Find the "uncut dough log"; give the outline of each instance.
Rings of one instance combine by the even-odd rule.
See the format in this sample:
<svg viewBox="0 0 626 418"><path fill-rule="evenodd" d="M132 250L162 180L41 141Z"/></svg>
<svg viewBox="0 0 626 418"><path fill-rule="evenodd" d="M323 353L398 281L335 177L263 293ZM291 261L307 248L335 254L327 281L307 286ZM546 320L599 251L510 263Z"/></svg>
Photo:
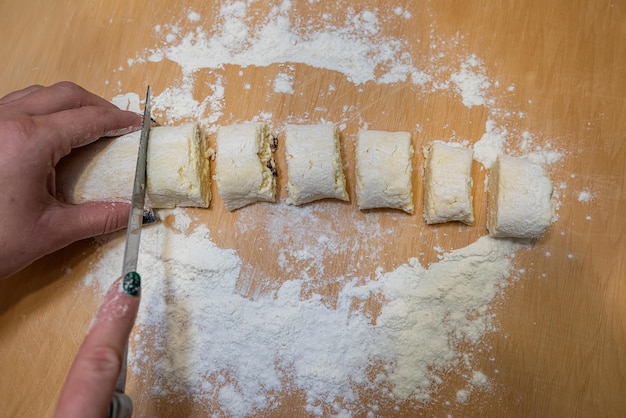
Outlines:
<svg viewBox="0 0 626 418"><path fill-rule="evenodd" d="M219 127L216 137L216 181L219 193L227 209L232 211L255 202L262 201L274 202L276 194L275 164L272 157L273 137L266 123L243 123L243 124Z"/></svg>
<svg viewBox="0 0 626 418"><path fill-rule="evenodd" d="M528 238L533 239L540 238L552 222L554 214L553 186L549 177L543 167L521 158L505 156L499 156L492 168L490 174L488 189L487 227L490 235L496 237Z"/></svg>
<svg viewBox="0 0 626 418"><path fill-rule="evenodd" d="M412 188L412 168L411 161L413 153L410 134L406 132L395 132L373 131L361 129L358 134L355 157L356 163L356 190L358 207L362 210L376 208L391 208L400 209L412 214L414 210Z"/></svg>
<svg viewBox="0 0 626 418"><path fill-rule="evenodd" d="M285 129L285 142L288 178L287 188L289 194L286 200L286 204L299 205L326 198L333 198L348 201L349 199L346 189L345 180L339 147L339 138L338 131L335 125L331 124L303 125L289 125Z"/></svg>
<svg viewBox="0 0 626 418"><path fill-rule="evenodd" d="M151 128L147 156L146 205L155 208L171 208L177 206L208 207L211 199L209 166L210 154L204 132L198 124L191 123L178 126L159 126ZM63 159L57 167L57 193L67 202L76 204L89 201L108 200L131 200L136 165L140 132L135 132L130 134L114 138L103 138L85 147L73 150L71 154Z"/></svg>
<svg viewBox="0 0 626 418"><path fill-rule="evenodd" d="M435 141L428 146L424 148L425 163L424 174L424 210L423 215L427 224L434 224L455 221L459 221L469 225L474 221L473 207L471 170L473 155L473 150L459 146L447 144L441 141Z"/></svg>

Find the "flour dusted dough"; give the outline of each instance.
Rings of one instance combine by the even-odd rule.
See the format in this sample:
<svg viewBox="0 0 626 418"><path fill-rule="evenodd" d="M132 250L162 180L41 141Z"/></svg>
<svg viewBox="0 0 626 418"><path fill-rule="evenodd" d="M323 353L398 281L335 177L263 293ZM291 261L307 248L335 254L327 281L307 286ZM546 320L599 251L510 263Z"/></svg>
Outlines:
<svg viewBox="0 0 626 418"><path fill-rule="evenodd" d="M219 193L227 209L231 211L255 202L262 201L274 202L276 193L275 166L272 156L272 147L273 137L266 123L244 123L219 128L216 137L216 181Z"/></svg>
<svg viewBox="0 0 626 418"><path fill-rule="evenodd" d="M288 177L287 187L289 194L286 203L294 205L299 205L325 198L333 198L345 201L349 200L345 185L345 179L340 155L338 131L334 124L318 124L316 125L287 125L285 129L285 142Z"/></svg>
<svg viewBox="0 0 626 418"><path fill-rule="evenodd" d="M178 126L160 126L151 128L147 156L146 205L155 208L170 208L176 206L208 207L211 199L210 186L209 163L210 152L204 133L198 124L190 123ZM108 200L131 200L137 157L140 131L115 138L103 138L87 146L75 150L57 166L57 191L62 198L69 203L82 203L87 201Z"/></svg>
<svg viewBox="0 0 626 418"><path fill-rule="evenodd" d="M427 224L434 224L455 221L471 224L474 220L473 209L471 168L474 151L460 146L447 144L441 141L435 141L428 146L424 148L425 163L424 174L424 218Z"/></svg>
<svg viewBox="0 0 626 418"><path fill-rule="evenodd" d="M357 200L359 209L384 208L393 208L403 210L413 214L412 169L411 161L413 153L410 134L406 132L389 132L365 130L361 129L358 134L355 157L356 163L356 186Z"/></svg>
<svg viewBox="0 0 626 418"><path fill-rule="evenodd" d="M552 197L553 193L553 186L545 170L540 166L521 158L505 156L499 156L492 168L490 174L488 189L487 227L491 236L498 237L529 238L534 239L542 236L553 220L554 208Z"/></svg>

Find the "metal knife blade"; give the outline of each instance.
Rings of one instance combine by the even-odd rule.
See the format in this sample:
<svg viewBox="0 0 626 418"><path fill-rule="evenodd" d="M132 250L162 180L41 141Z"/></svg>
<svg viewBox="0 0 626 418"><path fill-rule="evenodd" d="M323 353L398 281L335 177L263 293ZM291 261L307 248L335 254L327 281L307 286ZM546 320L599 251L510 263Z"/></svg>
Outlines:
<svg viewBox="0 0 626 418"><path fill-rule="evenodd" d="M144 214L144 209L146 185L146 179L147 149L151 125L150 104L150 85L147 89L140 139L138 150L138 155L132 195L130 214L127 229L122 271L122 278L128 273L136 271L139 251L141 232ZM125 390L127 366L127 351L128 347L126 347L121 369L116 386L116 393L123 394ZM125 403L127 397L122 397Z"/></svg>
<svg viewBox="0 0 626 418"><path fill-rule="evenodd" d="M128 273L136 270L138 257L143 216L145 199L146 181L146 172L147 150L149 135L151 126L150 103L150 88L148 85L146 96L138 154L134 183L133 187L131 208L126 235L126 241L123 260L122 277Z"/></svg>

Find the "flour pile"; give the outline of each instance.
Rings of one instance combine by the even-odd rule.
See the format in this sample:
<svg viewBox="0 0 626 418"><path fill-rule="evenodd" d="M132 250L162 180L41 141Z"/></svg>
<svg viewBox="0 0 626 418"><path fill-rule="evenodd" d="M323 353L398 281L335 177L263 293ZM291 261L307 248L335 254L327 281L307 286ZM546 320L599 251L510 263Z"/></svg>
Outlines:
<svg viewBox="0 0 626 418"><path fill-rule="evenodd" d="M200 21L199 15L192 11L180 22L168 24L159 24L154 27L155 36L160 39L160 46L146 49L126 63L130 66L169 60L179 65L182 75L179 82L153 97L153 110L171 123L186 118L198 120L209 128L223 115L224 97L223 71L224 65L234 65L242 67L267 67L274 64L303 64L319 69L339 72L355 85L368 83L387 84L409 82L431 92L445 90L457 93L465 106L494 105L493 100L488 98L490 83L480 58L473 54L450 57L445 49L453 46L459 41L446 42L430 36L430 56L422 58L416 63L407 41L383 34L383 27L405 24L412 15L399 7L392 8L385 13L375 10L355 11L349 1L337 5L337 9L346 11L342 21L338 21L330 12L315 18L309 15L293 17L296 8L290 0L284 0L260 17L252 11L254 2L238 1L222 1L210 34L202 24L185 33L180 27ZM288 74L278 74L274 84L275 93L294 94L292 77ZM200 71L212 70L213 79L202 83L203 98L196 98L193 93L198 87L196 77ZM456 66L438 65L443 59L455 61ZM119 102L125 99L123 94L114 99ZM259 21L254 25L250 23L254 18Z"/></svg>
<svg viewBox="0 0 626 418"><path fill-rule="evenodd" d="M257 411L277 408L280 393L304 392L307 413L317 416L374 416L384 405L364 404L361 394L371 390L388 405L432 400L451 369L465 381L456 391L456 403L468 402L473 391L490 388L490 370L474 370L470 348L476 347L495 326L491 306L514 276L511 260L520 244L483 237L467 247L446 253L438 246L439 261L426 268L415 258L387 273L380 269L369 280L352 271L330 278L323 268L329 250L354 252L377 261L381 249L373 244L381 237L393 244L392 231L381 231L377 221L367 225L346 218L344 230L330 230L310 208L296 208L306 215L306 222L297 223L307 235L317 234L318 241L305 246L299 236L284 239L265 232L268 245L282 245L275 263L289 279L281 282L270 276L262 279L282 285L249 295L240 288L254 269L233 250L216 246L206 225L190 230L191 221L183 210L175 210L175 228L157 224L144 230L138 269L144 277L143 296L131 358L134 373L141 377L144 370L154 370L153 394L183 396L218 407L223 415L235 417L254 416ZM299 8L316 4L315 0L298 4L285 0L257 15L256 1L220 1L210 25L201 14L187 10L178 22L153 26L158 43L128 60L128 66L157 65L167 59L180 67L181 78L153 98L153 110L170 124L186 119L197 120L212 132L226 107L224 66L253 67L278 66L278 73L269 71L264 87L276 94L299 96L296 64L339 73L353 86L404 84L427 95L438 92L468 108L483 107L487 116L484 134L473 145L475 159L488 169L500 153L517 153L546 165L562 158L554 148L539 145L531 133L519 134L505 125L507 120L519 120L524 115L499 109L493 90L499 83L490 79L479 56L454 52L462 37L441 41L430 31L427 57L415 53L409 41L385 35L385 27L411 23L412 14L402 7L382 6L374 10L355 11L350 2L340 1L336 7L343 14L298 15ZM121 237L101 241L100 256L86 282L107 289L106 278L117 276L124 246ZM353 103L344 103L335 85L328 85L320 92L344 108L344 115L333 115L339 127L350 117L366 129L368 125ZM286 216L257 222L258 214L242 210L237 227L262 229L264 221L278 235L293 218ZM317 281L337 284L337 301L331 307L312 283ZM121 107L139 111L139 95L120 91L113 101ZM310 123L309 114L288 114L289 122ZM258 109L259 119L272 121L272 109ZM359 243L347 243L339 237L364 236ZM302 269L294 268L295 262L306 266Z"/></svg>
<svg viewBox="0 0 626 418"><path fill-rule="evenodd" d="M217 248L211 241L206 226L201 226L186 235L161 224L144 229L138 269L144 278L141 309L137 321L138 331L130 357L134 373L153 367L158 379L153 391L158 395L185 394L198 401L209 400L217 403L222 411L233 417L252 416L256 410L275 407L276 393L295 389L305 391L308 412L318 416L329 413L349 416L371 411L372 405L366 406L359 399L357 388L376 390L391 402L428 400L449 367L467 368L468 386L474 387L472 380L477 372L463 361L465 353L457 348L461 342L476 344L493 326L489 305L511 278L512 266L509 257L517 247L513 242L484 237L467 247L445 254L440 261L426 269L415 259L391 272L378 274L375 279L366 281L352 280L342 285L335 308L326 307L318 294L304 299L301 294L303 280L288 280L277 291L251 300L236 293L236 282L241 272L242 261L233 250ZM104 289L108 284L104 278L117 277L124 248L123 236L102 241L101 257L87 278ZM380 313L374 318L364 312L363 307L369 299L384 300ZM182 210L176 210L177 228L184 228L190 221Z"/></svg>

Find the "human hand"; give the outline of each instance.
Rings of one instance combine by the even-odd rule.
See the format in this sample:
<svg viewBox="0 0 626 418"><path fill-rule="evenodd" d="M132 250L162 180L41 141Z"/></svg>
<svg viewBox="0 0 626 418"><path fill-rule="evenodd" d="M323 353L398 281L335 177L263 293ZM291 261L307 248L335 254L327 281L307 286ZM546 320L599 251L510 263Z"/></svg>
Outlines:
<svg viewBox="0 0 626 418"><path fill-rule="evenodd" d="M80 147L106 136L119 136L141 128L141 116L132 112L119 110L116 106L70 82L62 82L49 87L32 86L10 94L0 99L0 189L2 195L0 209L0 278L13 274L37 259L79 240L111 232L123 228L128 222L129 204L104 202L91 202L78 205L65 204L56 199L55 167L61 158L69 154L73 148Z"/></svg>
<svg viewBox="0 0 626 418"><path fill-rule="evenodd" d="M139 305L141 280L137 273L132 272L117 280L110 287L76 356L58 401L55 416L64 418L103 417L107 413L121 368L125 350L129 335L134 323Z"/></svg>

